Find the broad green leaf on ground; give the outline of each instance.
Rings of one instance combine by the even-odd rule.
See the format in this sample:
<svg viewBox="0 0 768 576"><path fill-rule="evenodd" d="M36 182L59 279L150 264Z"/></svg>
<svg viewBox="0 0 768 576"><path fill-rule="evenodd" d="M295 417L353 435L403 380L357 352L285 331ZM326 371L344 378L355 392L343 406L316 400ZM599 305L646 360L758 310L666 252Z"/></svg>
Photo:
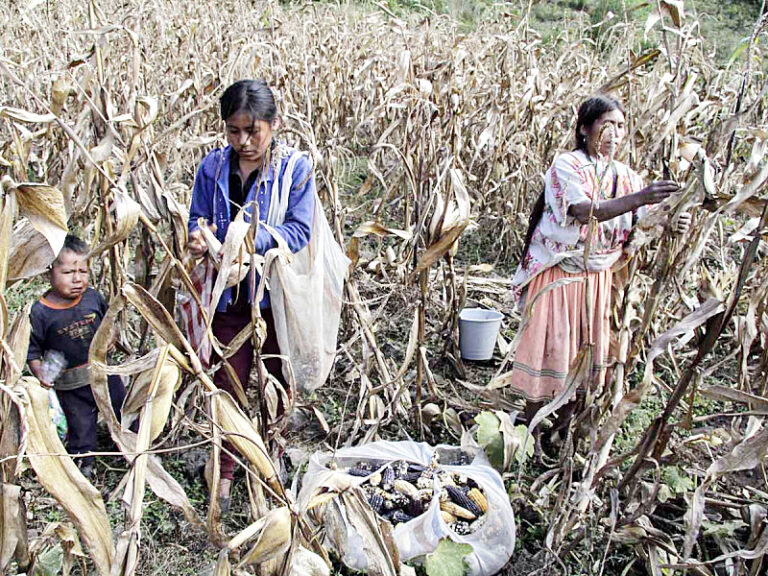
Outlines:
<svg viewBox="0 0 768 576"><path fill-rule="evenodd" d="M489 460L494 467L502 469L504 461L504 445L502 433L500 429L500 420L493 412L483 411L475 417L475 421L478 425L476 439L479 445L484 448Z"/></svg>
<svg viewBox="0 0 768 576"><path fill-rule="evenodd" d="M533 436L530 434L526 425L516 425L513 430L514 435L520 440L514 453L516 459L519 464L523 464L526 459L532 457L535 449Z"/></svg>
<svg viewBox="0 0 768 576"><path fill-rule="evenodd" d="M473 548L470 544L458 543L454 542L449 539L442 539L433 553L427 555L425 566L426 572L428 576L464 576L467 572L468 567L463 557L473 552Z"/></svg>
<svg viewBox="0 0 768 576"><path fill-rule="evenodd" d="M63 550L61 544L56 544L56 545L46 550L39 555L35 564L36 568L35 572L36 576L56 576L61 573L63 562Z"/></svg>
<svg viewBox="0 0 768 576"><path fill-rule="evenodd" d="M715 522L705 521L702 522L703 534L706 536L735 537L737 531L749 528L749 525L745 522L741 520L734 520L723 522L719 521Z"/></svg>
<svg viewBox="0 0 768 576"><path fill-rule="evenodd" d="M521 466L526 459L532 456L534 452L534 441L533 437L529 432L527 426L523 425L514 426L514 417L506 412L499 410L494 413L499 420L499 428L502 434L504 455L503 466L503 470L506 471L510 469L513 457Z"/></svg>
<svg viewBox="0 0 768 576"><path fill-rule="evenodd" d="M676 493L681 493L693 491L695 488L695 484L691 477L682 472L677 466L672 466L665 469L663 473L664 482Z"/></svg>

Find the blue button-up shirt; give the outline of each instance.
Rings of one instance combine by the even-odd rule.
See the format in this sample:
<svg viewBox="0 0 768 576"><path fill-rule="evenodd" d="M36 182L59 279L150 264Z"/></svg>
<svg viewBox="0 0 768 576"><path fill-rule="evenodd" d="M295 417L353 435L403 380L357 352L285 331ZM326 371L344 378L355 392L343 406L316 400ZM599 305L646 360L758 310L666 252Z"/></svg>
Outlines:
<svg viewBox="0 0 768 576"><path fill-rule="evenodd" d="M231 220L236 214L230 214L229 189L230 164L234 151L230 145L223 149L215 149L204 158L196 174L189 214L188 229L190 233L198 228L198 219L202 218L217 226L216 236L223 244ZM307 245L309 241L314 212L315 182L310 162L305 156L296 161L293 171L287 209L284 222L276 228L292 252L296 253ZM278 171L271 162L265 177L257 179L246 194L246 220L252 212L251 202L258 202L259 221L266 221L270 206L274 179L279 177L278 190L282 190L282 184L290 154L281 159ZM257 229L255 248L257 253L263 255L276 245L274 238L262 226ZM217 306L217 311L225 311L233 299L233 290L227 288ZM269 308L268 293L260 303L260 308Z"/></svg>

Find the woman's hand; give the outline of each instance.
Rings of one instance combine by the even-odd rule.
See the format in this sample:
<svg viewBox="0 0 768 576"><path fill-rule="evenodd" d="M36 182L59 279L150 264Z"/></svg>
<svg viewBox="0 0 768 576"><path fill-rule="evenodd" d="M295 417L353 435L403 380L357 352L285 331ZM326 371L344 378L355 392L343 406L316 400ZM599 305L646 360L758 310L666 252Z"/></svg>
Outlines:
<svg viewBox="0 0 768 576"><path fill-rule="evenodd" d="M202 231L198 228L190 233L188 239L187 248L191 256L195 259L201 258L208 250L208 246L204 239ZM215 235L217 229L215 225L210 225L209 228Z"/></svg>
<svg viewBox="0 0 768 576"><path fill-rule="evenodd" d="M661 202L680 189L679 185L674 182L665 180L661 180L652 183L639 192L644 204L656 204Z"/></svg>
<svg viewBox="0 0 768 576"><path fill-rule="evenodd" d="M686 235L690 228L692 220L691 214L687 212L683 212L678 216L677 221L675 226L675 230L676 234L681 235Z"/></svg>

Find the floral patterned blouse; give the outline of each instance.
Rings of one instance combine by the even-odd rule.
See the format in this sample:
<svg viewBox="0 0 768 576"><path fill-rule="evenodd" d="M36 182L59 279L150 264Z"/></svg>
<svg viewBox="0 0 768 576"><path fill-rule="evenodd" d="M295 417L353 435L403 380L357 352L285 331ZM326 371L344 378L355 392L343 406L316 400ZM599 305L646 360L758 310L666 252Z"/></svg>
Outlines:
<svg viewBox="0 0 768 576"><path fill-rule="evenodd" d="M513 279L516 294L520 296L529 282L541 272L558 264L567 273L579 273L585 269L584 252L589 226L581 223L568 212L570 205L585 202L591 202L594 194L599 191L598 201L619 197L639 191L643 186L641 177L624 164L617 161L607 162L595 160L580 150L559 154L546 174L545 187L545 204L542 216L533 234L526 259L519 266ZM598 223L591 239L591 249L585 268L592 272L603 271L613 266L620 258L633 226L636 211L626 213L609 220Z"/></svg>

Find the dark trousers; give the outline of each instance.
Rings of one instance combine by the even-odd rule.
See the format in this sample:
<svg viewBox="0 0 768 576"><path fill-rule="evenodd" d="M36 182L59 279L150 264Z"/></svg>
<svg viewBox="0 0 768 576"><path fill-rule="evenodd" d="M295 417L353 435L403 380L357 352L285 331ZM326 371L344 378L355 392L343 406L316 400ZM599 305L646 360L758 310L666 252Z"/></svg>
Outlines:
<svg viewBox="0 0 768 576"><path fill-rule="evenodd" d="M250 323L251 318L250 309L242 307L238 309L215 313L212 324L212 331L215 336L222 344L226 345L244 328ZM229 357L229 361L245 391L248 387L249 376L252 366L254 350L252 340L248 339L239 350ZM267 335L262 347L262 354L280 354L271 309L261 309L261 315L267 325ZM213 381L217 387L230 393L237 403L237 397L234 392L234 387L223 367L214 374ZM236 461L227 453L222 451L220 459L220 474L223 479L232 479ZM268 372L273 376L285 387L285 380L282 373L282 361L278 358L263 359L263 361ZM234 448L230 443L224 442L223 447L231 452ZM220 358L214 357L211 361L218 361Z"/></svg>
<svg viewBox="0 0 768 576"><path fill-rule="evenodd" d="M56 392L66 418L68 427L67 449L70 454L78 454L96 451L97 447L97 424L98 410L90 384L76 389ZM125 389L121 377L111 374L108 378L108 384L113 408L119 420L122 405L125 397ZM85 457L83 463L93 463L93 457Z"/></svg>

